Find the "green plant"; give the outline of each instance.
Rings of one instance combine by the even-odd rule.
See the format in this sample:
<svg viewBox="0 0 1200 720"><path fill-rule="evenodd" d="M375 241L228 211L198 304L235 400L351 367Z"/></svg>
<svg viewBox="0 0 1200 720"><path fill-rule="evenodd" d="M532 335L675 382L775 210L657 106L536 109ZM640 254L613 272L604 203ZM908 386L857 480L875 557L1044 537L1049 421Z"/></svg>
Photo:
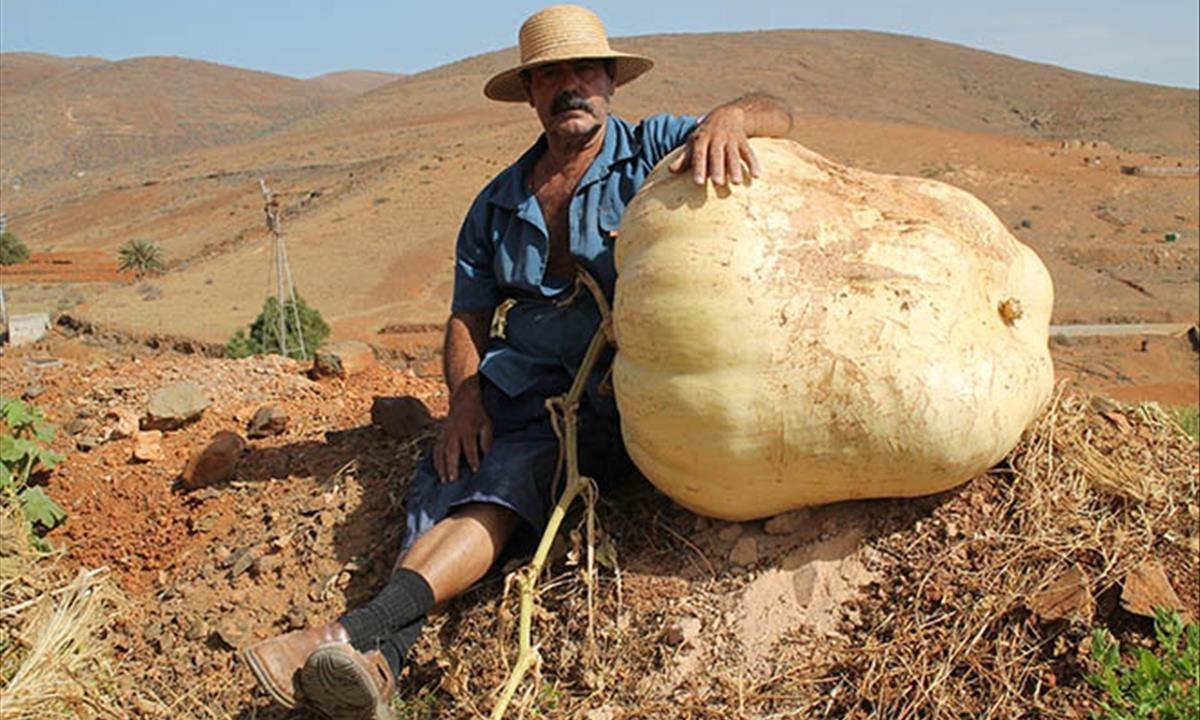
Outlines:
<svg viewBox="0 0 1200 720"><path fill-rule="evenodd" d="M0 234L0 265L14 265L24 262L29 258L30 252L27 246L16 236L12 233L7 231Z"/></svg>
<svg viewBox="0 0 1200 720"><path fill-rule="evenodd" d="M1104 628L1093 631L1091 654L1100 667L1100 671L1086 676L1087 681L1101 691L1101 712L1094 716L1106 720L1188 720L1200 717L1200 625L1194 622L1185 624L1176 612L1155 608L1154 631L1157 643L1157 654L1145 648L1134 648L1128 655L1130 662L1122 661L1119 642Z"/></svg>
<svg viewBox="0 0 1200 720"><path fill-rule="evenodd" d="M1175 406L1167 408L1168 413L1179 425L1184 431L1194 439L1200 440L1200 407L1193 405L1191 406Z"/></svg>
<svg viewBox="0 0 1200 720"><path fill-rule="evenodd" d="M297 294L294 308L291 300L286 301L283 306L286 334L287 356L300 359L311 359L314 351L329 336L330 328L318 310L310 306ZM230 357L239 358L260 354L279 353L280 305L275 297L268 297L262 310L246 331L239 329L227 343L226 350ZM296 321L299 317L300 335L296 333ZM299 337L303 338L304 352L300 350Z"/></svg>
<svg viewBox="0 0 1200 720"><path fill-rule="evenodd" d="M0 398L0 417L7 429L0 434L0 493L7 502L17 501L22 507L31 536L39 547L48 550L48 544L38 536L65 522L66 513L37 486L29 486L29 479L36 468L51 469L65 457L46 446L55 436L55 427L47 422L39 409L20 400Z"/></svg>
<svg viewBox="0 0 1200 720"><path fill-rule="evenodd" d="M151 241L143 239L135 239L127 242L119 249L118 254L121 270L132 270L139 277L162 271L165 267L165 252L159 245Z"/></svg>

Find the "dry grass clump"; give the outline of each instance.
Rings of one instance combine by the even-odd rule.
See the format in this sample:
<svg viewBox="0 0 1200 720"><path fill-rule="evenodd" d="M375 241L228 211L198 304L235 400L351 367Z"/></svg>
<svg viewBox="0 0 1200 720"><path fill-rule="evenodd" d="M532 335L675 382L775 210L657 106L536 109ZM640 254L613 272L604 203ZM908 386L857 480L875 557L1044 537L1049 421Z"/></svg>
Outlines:
<svg viewBox="0 0 1200 720"><path fill-rule="evenodd" d="M1087 717L1092 693L1081 678L1088 668L1088 630L1093 624L1136 625L1137 619L1116 610L1126 572L1149 557L1161 561L1182 591L1184 602L1194 612L1197 605L1197 445L1154 405L1127 409L1099 399L1068 395L1058 397L1002 468L974 482L912 531L883 539L877 547L894 558L888 572L888 587L879 587L864 612L873 620L856 631L844 656L830 668L839 677L828 689L827 715L848 717L925 718Z"/></svg>
<svg viewBox="0 0 1200 720"><path fill-rule="evenodd" d="M125 717L108 684L112 676L108 650L102 639L119 599L102 569L82 572L66 583L59 582L63 574L54 557L31 550L18 505L12 502L0 510L0 645L0 720L100 717Z"/></svg>

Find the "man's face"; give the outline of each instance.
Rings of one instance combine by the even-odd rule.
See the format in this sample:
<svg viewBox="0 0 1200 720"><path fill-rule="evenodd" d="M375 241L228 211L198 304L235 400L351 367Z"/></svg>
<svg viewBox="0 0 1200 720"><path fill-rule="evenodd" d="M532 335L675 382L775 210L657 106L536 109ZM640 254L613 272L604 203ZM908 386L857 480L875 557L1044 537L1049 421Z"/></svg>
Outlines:
<svg viewBox="0 0 1200 720"><path fill-rule="evenodd" d="M607 117L613 85L609 64L602 60L590 60L586 59L538 66L529 71L526 84L531 106L535 109L547 134L569 139L586 137L604 125Z"/></svg>

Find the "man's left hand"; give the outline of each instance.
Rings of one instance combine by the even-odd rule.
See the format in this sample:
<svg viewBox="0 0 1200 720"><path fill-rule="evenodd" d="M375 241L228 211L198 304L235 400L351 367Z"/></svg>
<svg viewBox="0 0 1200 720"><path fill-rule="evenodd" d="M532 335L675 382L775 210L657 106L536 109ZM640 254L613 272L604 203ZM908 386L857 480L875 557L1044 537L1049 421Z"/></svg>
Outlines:
<svg viewBox="0 0 1200 720"><path fill-rule="evenodd" d="M758 161L749 143L746 128L746 114L742 107L730 104L719 107L710 112L691 134L682 152L669 166L670 172L681 173L691 168L694 182L702 186L710 176L715 185L724 186L727 178L733 184L741 184L747 168L751 177L758 177L761 173Z"/></svg>

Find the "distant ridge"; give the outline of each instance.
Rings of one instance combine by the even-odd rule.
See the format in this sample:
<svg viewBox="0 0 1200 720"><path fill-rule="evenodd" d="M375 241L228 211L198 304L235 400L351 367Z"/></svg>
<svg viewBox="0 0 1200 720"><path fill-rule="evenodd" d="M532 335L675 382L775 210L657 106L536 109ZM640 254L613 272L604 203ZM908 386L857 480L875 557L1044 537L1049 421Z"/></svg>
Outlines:
<svg viewBox="0 0 1200 720"><path fill-rule="evenodd" d="M0 85L5 97L0 113L0 177L6 184L72 176L123 163L241 140L261 133L299 116L313 113L335 99L353 94L348 90L260 72L174 57L148 57L114 62L95 58L66 58L30 53L0 54Z"/></svg>
<svg viewBox="0 0 1200 720"><path fill-rule="evenodd" d="M347 70L327 73L309 79L308 82L337 90L357 94L372 90L405 77L401 74L367 70Z"/></svg>

